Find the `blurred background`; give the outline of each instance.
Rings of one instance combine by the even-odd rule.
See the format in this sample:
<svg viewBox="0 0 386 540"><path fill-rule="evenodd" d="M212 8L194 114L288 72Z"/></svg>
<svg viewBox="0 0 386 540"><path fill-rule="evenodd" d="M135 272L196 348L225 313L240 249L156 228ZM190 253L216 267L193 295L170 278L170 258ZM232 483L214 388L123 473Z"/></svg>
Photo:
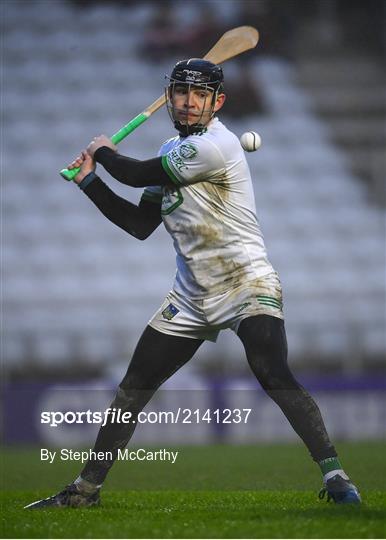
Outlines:
<svg viewBox="0 0 386 540"><path fill-rule="evenodd" d="M386 341L385 218L386 214L385 91L385 1L334 0L80 1L3 0L1 4L2 44L2 149L2 364L3 440L8 443L44 440L61 444L40 431L38 410L70 410L75 395L78 410L90 407L90 397L101 391L100 410L108 405L107 392L119 383L142 330L171 287L175 270L174 249L162 226L143 244L109 223L74 184L65 182L58 174L97 133L112 134L164 92L165 79L178 59L203 55L227 29L240 25L253 25L261 32L257 49L223 65L228 98L220 119L239 136L248 129L260 132L263 143L259 151L247 155L254 184L257 210L271 261L282 279L290 363L297 377L310 389L320 404L329 429L335 437L353 440L385 437ZM216 344L204 344L192 361L167 383L165 389L197 391L193 401L201 406L238 405L247 392L257 412L256 426L233 438L234 442L296 438L270 400L260 393L247 365L241 343L230 331L222 332ZM119 145L122 153L140 159L155 157L162 142L175 134L165 109L160 111ZM142 192L118 185L100 168L100 176L119 194L136 203ZM190 432L191 443L225 436L207 427ZM152 408L170 408L166 391L152 402ZM79 431L73 440L84 442ZM22 420L25 430L14 429Z"/></svg>

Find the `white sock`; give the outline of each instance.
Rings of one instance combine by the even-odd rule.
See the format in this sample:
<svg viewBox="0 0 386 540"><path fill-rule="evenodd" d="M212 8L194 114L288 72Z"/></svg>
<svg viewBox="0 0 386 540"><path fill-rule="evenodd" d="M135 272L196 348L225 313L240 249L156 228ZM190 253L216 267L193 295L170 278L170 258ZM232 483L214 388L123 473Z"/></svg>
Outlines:
<svg viewBox="0 0 386 540"><path fill-rule="evenodd" d="M94 493L99 489L101 488L102 484L98 485L92 483L84 479L80 476L78 476L74 482L80 492L82 492L87 495L90 495Z"/></svg>
<svg viewBox="0 0 386 540"><path fill-rule="evenodd" d="M325 484L326 484L328 480L336 475L338 475L342 477L343 479L348 480L349 480L349 478L343 470L344 469L337 469L327 473L323 476L323 480Z"/></svg>

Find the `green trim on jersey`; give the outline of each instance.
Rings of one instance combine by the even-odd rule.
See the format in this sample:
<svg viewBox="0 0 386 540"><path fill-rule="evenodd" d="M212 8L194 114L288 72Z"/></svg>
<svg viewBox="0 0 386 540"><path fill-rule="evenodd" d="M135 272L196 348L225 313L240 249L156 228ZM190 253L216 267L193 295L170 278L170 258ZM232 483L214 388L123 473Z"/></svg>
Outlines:
<svg viewBox="0 0 386 540"><path fill-rule="evenodd" d="M161 158L161 162L164 169L172 181L174 183L178 186L182 185L181 181L178 179L170 167L167 159L167 155L163 155Z"/></svg>
<svg viewBox="0 0 386 540"><path fill-rule="evenodd" d="M163 195L161 194L157 194L152 192L148 192L144 191L141 197L141 199L145 200L149 202L160 204L162 203L162 199Z"/></svg>

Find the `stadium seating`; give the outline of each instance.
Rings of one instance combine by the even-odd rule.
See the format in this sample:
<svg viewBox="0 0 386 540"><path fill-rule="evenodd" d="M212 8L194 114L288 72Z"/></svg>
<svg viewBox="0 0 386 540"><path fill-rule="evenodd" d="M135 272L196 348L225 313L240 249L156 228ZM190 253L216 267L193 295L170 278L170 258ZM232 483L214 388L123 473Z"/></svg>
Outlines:
<svg viewBox="0 0 386 540"><path fill-rule="evenodd" d="M4 11L3 156L3 203L4 219L3 246L4 356L8 366L21 368L31 364L46 367L75 356L91 365L105 367L107 362L123 362L133 349L141 331L170 288L174 273L174 252L169 237L161 227L144 243L133 239L106 221L74 184L67 184L57 173L97 133L111 134L161 94L170 63L149 64L137 54L144 24L149 18L149 6L132 6L129 11L120 6L100 5L79 11L71 4L53 1L42 17L43 2L8 3ZM257 56L252 69L269 111L265 116L253 115L243 122L224 117L224 122L239 135L248 128L258 130L264 142L259 152L247 155L253 178L257 207L271 260L282 278L292 363L303 365L310 352L322 366L337 361L343 369L350 370L350 357L361 343L362 361L385 354L384 210L369 203L363 186L351 172L344 154L331 141L325 124L313 113L312 98L296 81L296 68L281 58ZM174 134L167 114L163 109L122 144L122 152L141 159L155 156L162 141ZM237 369L242 348L230 333L219 339L215 353L209 345L198 356L197 367L215 355ZM137 202L141 192L114 184L103 170L100 175L123 196ZM82 31L87 20L88 31Z"/></svg>

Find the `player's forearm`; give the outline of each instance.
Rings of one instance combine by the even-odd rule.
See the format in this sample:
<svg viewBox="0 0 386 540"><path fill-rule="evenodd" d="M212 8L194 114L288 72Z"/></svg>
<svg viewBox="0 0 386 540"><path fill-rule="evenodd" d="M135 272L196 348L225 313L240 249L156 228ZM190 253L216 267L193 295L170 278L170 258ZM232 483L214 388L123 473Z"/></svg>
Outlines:
<svg viewBox="0 0 386 540"><path fill-rule="evenodd" d="M139 161L119 154L110 148L104 146L95 151L94 159L104 167L109 174L122 183L135 187L143 187L155 185L171 185L172 183L169 177L162 167L161 158L159 157L143 161Z"/></svg>
<svg viewBox="0 0 386 540"><path fill-rule="evenodd" d="M133 204L114 193L99 177L95 176L90 183L83 188L83 191L98 208L107 219L137 239L144 240L156 229L161 222L160 208L153 203L145 203L141 202L139 206ZM82 184L80 186L82 190Z"/></svg>

